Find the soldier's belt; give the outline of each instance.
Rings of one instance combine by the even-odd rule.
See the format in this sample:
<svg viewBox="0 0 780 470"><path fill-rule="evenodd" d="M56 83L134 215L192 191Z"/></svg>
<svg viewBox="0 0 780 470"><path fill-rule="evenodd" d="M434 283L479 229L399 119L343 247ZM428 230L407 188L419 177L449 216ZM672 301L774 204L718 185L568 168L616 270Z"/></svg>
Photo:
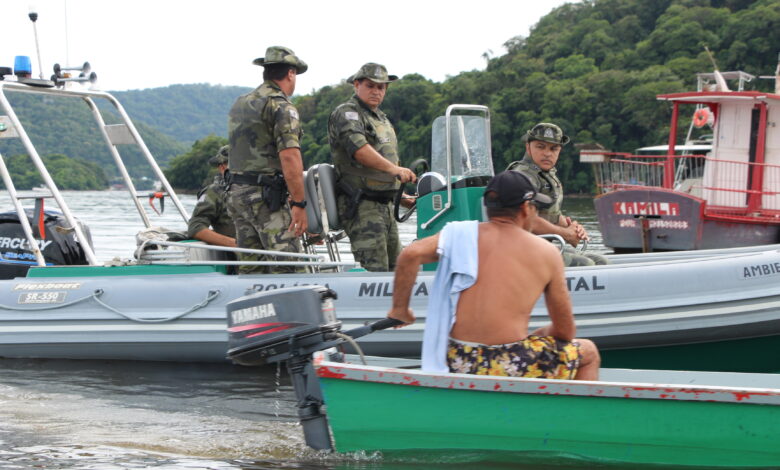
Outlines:
<svg viewBox="0 0 780 470"><path fill-rule="evenodd" d="M375 169L362 167L360 168L345 165L338 168L338 171L343 174L356 176L373 179L385 183L396 183L397 181L394 175L389 174Z"/></svg>
<svg viewBox="0 0 780 470"><path fill-rule="evenodd" d="M231 183L236 184L253 185L258 186L262 185L261 181L263 174L251 172L239 174L231 174Z"/></svg>
<svg viewBox="0 0 780 470"><path fill-rule="evenodd" d="M370 201L384 204L392 202L394 197L394 192L391 194L373 194L364 192L361 196L361 199L364 199Z"/></svg>

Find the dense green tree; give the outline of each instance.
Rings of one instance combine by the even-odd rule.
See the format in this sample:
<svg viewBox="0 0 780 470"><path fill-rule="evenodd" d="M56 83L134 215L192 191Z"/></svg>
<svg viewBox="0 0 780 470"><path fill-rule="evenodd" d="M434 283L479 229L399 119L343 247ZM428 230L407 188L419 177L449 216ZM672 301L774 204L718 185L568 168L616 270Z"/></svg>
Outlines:
<svg viewBox="0 0 780 470"><path fill-rule="evenodd" d="M212 134L195 142L189 151L174 158L170 161L169 168L165 171L165 175L169 182L174 188L193 191L203 187L211 181L217 170L208 164L208 160L215 155L222 146L228 143L227 139Z"/></svg>
<svg viewBox="0 0 780 470"><path fill-rule="evenodd" d="M97 190L108 189L108 180L102 168L98 164L78 158L72 159L60 154L56 154L41 157L51 177L60 190ZM43 184L43 179L27 155L16 155L6 159L6 164L9 170L14 186L18 190L30 189ZM4 184L0 181L0 187L5 188Z"/></svg>

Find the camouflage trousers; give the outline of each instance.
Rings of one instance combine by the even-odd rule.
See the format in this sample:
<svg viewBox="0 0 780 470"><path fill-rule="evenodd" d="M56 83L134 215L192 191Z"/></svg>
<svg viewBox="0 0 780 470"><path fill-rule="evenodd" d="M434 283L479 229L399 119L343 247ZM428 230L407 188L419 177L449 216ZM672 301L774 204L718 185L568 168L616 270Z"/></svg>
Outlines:
<svg viewBox="0 0 780 470"><path fill-rule="evenodd" d="M603 255L591 252L581 252L571 246L566 245L562 253L564 264L564 266L569 267L583 266L604 265L609 264L608 259Z"/></svg>
<svg viewBox="0 0 780 470"><path fill-rule="evenodd" d="M338 197L339 218L351 243L351 250L356 261L367 271L393 271L401 248L397 225L392 213L392 203L382 203L366 200L361 201L353 218L348 220L345 216L347 209L347 197L342 195Z"/></svg>
<svg viewBox="0 0 780 470"><path fill-rule="evenodd" d="M263 201L261 188L257 186L233 184L229 192L228 203L229 212L236 226L236 237L237 245L241 248L294 252L302 252L300 240L288 232L288 228L291 222L290 208L284 207L278 211L272 213ZM238 272L242 274L253 273L282 273L305 272L305 268L288 266L271 266L241 265ZM297 259L244 253L239 253L239 261L298 261Z"/></svg>

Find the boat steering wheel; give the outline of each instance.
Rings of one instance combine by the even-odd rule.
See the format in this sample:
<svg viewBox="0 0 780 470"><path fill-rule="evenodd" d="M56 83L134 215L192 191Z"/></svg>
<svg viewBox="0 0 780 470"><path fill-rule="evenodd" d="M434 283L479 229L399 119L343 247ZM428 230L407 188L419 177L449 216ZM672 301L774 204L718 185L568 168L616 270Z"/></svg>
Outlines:
<svg viewBox="0 0 780 470"><path fill-rule="evenodd" d="M399 188L394 198L394 217L397 222L406 222L408 219L416 209L416 200L413 204L406 212L402 214L400 212L401 204L407 183L402 183ZM429 163L423 158L418 158L410 164L409 168L413 170L418 177L429 170ZM414 194L416 195L416 190Z"/></svg>

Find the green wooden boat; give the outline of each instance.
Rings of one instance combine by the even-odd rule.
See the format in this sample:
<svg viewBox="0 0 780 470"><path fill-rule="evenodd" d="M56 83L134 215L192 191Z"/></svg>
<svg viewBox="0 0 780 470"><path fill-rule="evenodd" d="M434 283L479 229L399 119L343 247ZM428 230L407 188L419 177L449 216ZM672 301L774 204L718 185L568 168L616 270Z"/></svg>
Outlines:
<svg viewBox="0 0 780 470"><path fill-rule="evenodd" d="M415 369L420 363L388 358L366 365L351 364L336 348L373 332L400 324L388 318L343 332L334 307L335 291L323 286L300 286L251 294L227 304L230 339L229 358L248 366L286 362L298 401L298 412L306 444L314 449L358 452L408 453L413 457L442 454L457 460L459 453L519 453L533 456L534 461L570 459L587 462L712 467L766 467L780 464L780 374L621 369L602 369L599 381L578 381L430 373Z"/></svg>
<svg viewBox="0 0 780 470"><path fill-rule="evenodd" d="M551 458L634 464L684 465L710 467L764 467L780 465L780 375L611 369L602 369L602 381L590 382L426 373L421 371L320 361L315 366L324 396L328 419L337 450L341 452L364 451L506 451L527 453Z"/></svg>

